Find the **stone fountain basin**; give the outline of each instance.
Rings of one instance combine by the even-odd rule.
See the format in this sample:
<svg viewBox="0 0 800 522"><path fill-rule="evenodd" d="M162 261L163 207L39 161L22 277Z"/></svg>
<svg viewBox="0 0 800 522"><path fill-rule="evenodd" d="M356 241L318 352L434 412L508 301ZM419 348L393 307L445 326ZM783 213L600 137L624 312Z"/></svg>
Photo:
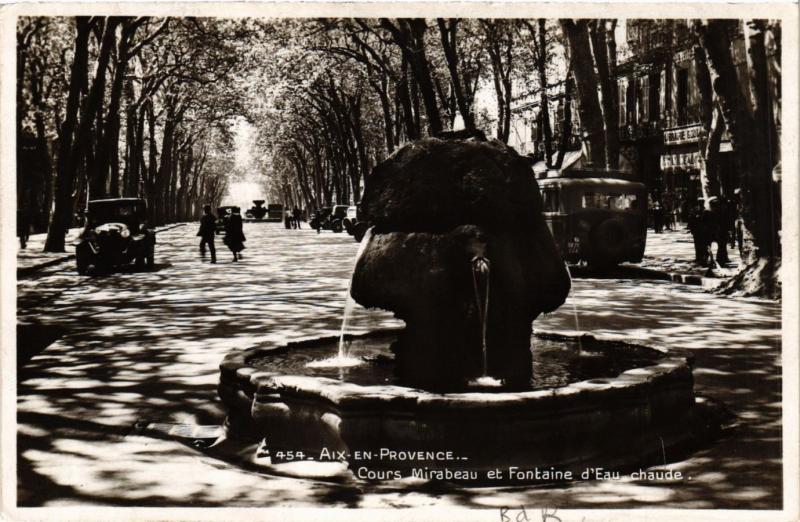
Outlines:
<svg viewBox="0 0 800 522"><path fill-rule="evenodd" d="M629 370L612 378L592 379L550 389L518 392L473 392L440 394L396 385L363 386L328 378L279 374L254 368L247 363L277 350L283 351L336 340L331 337L289 343L284 346L254 348L228 354L221 364L219 394L227 409L228 437L263 439L274 456L279 451L301 451L307 456L346 455L349 465L408 470L413 468L486 470L515 466L525 469L553 467L558 470L573 470L576 474L585 468L599 466L609 469L635 468L672 461L716 428L707 416L698 410L693 389L691 357L672 350L653 348L662 354L655 364ZM605 344L619 348L620 341L602 340L587 334L544 333L537 331L536 336L581 342L601 350ZM391 451L442 452L416 455L415 459L377 458ZM369 334L386 336L386 330Z"/></svg>

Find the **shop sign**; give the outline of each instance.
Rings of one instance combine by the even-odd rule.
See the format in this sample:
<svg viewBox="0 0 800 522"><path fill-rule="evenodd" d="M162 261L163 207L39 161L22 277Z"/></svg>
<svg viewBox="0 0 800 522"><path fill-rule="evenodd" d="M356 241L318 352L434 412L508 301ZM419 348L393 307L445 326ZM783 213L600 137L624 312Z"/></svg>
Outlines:
<svg viewBox="0 0 800 522"><path fill-rule="evenodd" d="M666 154L660 156L660 166L662 170L692 170L700 168L701 156L699 152L690 152L688 153Z"/></svg>
<svg viewBox="0 0 800 522"><path fill-rule="evenodd" d="M702 136L703 132L702 126L700 124L676 129L665 130L664 135L665 145L678 145L698 142Z"/></svg>

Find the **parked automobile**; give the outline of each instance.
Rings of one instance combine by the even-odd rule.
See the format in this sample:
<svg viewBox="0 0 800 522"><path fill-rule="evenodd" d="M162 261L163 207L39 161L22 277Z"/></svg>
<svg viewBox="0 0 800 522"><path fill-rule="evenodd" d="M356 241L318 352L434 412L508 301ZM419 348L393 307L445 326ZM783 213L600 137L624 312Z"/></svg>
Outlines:
<svg viewBox="0 0 800 522"><path fill-rule="evenodd" d="M108 269L133 262L139 267L153 268L154 263L155 231L146 226L147 205L143 199L135 198L120 198L89 201L84 213L85 224L76 247L76 262L78 274L86 274L90 266Z"/></svg>
<svg viewBox="0 0 800 522"><path fill-rule="evenodd" d="M269 204L267 208L267 216L266 220L270 222L282 222L284 218L284 206L281 204Z"/></svg>
<svg viewBox="0 0 800 522"><path fill-rule="evenodd" d="M329 221L327 228L331 230L336 233L341 233L344 229L344 220L346 219L348 210L348 205L335 205L332 209Z"/></svg>
<svg viewBox="0 0 800 522"><path fill-rule="evenodd" d="M343 224L345 225L345 229L353 224L357 221L357 214L358 214L356 206L348 206L346 210L345 215L343 219Z"/></svg>
<svg viewBox="0 0 800 522"><path fill-rule="evenodd" d="M558 177L538 180L542 195L544 218L565 260L572 263L583 261L598 267L609 267L625 261L638 262L642 260L646 243L647 223L647 200L645 184L613 178L594 178Z"/></svg>
<svg viewBox="0 0 800 522"><path fill-rule="evenodd" d="M328 225L332 211L332 207L322 207L313 213L309 223L312 229L328 229Z"/></svg>
<svg viewBox="0 0 800 522"><path fill-rule="evenodd" d="M224 232L227 219L232 213L240 213L240 207L236 206L223 206L217 208L217 219L215 224L217 234Z"/></svg>

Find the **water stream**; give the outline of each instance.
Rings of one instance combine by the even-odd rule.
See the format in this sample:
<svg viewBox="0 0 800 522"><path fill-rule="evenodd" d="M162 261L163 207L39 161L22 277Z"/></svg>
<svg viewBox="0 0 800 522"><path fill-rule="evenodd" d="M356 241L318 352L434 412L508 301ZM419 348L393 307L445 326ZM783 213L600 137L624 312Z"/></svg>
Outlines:
<svg viewBox="0 0 800 522"><path fill-rule="evenodd" d="M312 368L350 367L362 364L363 360L360 358L350 356L350 344L345 338L347 332L349 321L353 311L355 303L351 295L352 283L352 274L354 271L357 263L372 237L372 228L368 228L362 240L356 254L351 272L351 276L348 283L345 300L345 304L340 332L337 355L326 359L312 361L307 364Z"/></svg>
<svg viewBox="0 0 800 522"><path fill-rule="evenodd" d="M575 299L568 299L571 306L575 325L574 329L576 333L580 334L582 331L580 327L579 320L575 303ZM579 337L577 345L579 356L583 351L583 345ZM571 283L573 281L571 273L567 265L567 271L569 275Z"/></svg>
<svg viewBox="0 0 800 522"><path fill-rule="evenodd" d="M486 331L487 327L490 284L490 264L487 258L481 257L475 257L472 261L472 268L473 284L478 311L480 325L482 356L482 377L487 376L488 369Z"/></svg>
<svg viewBox="0 0 800 522"><path fill-rule="evenodd" d="M469 385L477 387L497 387L502 386L503 382L488 375L488 358L487 337L488 315L490 284L490 263L487 258L481 256L471 259L472 266L473 286L475 294L478 311L480 326L482 357L482 373L480 377L470 382Z"/></svg>

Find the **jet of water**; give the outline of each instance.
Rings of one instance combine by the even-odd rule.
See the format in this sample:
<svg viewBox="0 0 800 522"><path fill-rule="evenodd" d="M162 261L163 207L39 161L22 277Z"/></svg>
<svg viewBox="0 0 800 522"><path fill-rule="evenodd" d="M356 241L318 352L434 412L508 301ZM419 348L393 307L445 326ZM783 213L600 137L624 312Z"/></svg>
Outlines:
<svg viewBox="0 0 800 522"><path fill-rule="evenodd" d="M581 334L581 331L579 322L579 318L574 300L570 298L570 303L572 310L574 320L575 328L576 333ZM579 335L578 340L578 354L580 355L583 353L581 337ZM571 282L572 282L572 278L570 270L567 264L567 272L569 276Z"/></svg>
<svg viewBox="0 0 800 522"><path fill-rule="evenodd" d="M489 299L490 277L490 263L488 259L482 256L478 256L471 259L473 282L479 316L481 333L482 359L482 376L486 378L488 370L486 332L487 328Z"/></svg>
<svg viewBox="0 0 800 522"><path fill-rule="evenodd" d="M345 337L350 317L352 313L355 303L351 296L352 280L352 274L358 261L365 250L372 237L372 226L365 233L360 244L354 260L353 267L347 289L345 304L340 334L338 354L338 359L345 360L349 358L349 343L346 342Z"/></svg>

